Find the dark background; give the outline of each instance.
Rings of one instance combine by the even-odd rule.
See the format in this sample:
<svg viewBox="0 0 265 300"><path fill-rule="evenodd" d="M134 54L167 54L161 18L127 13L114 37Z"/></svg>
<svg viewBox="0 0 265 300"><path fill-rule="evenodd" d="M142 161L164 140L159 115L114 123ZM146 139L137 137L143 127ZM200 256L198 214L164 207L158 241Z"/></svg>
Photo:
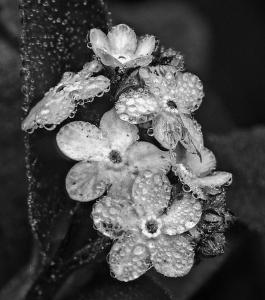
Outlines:
<svg viewBox="0 0 265 300"><path fill-rule="evenodd" d="M265 68L265 50L264 11L261 1L221 1L217 0L171 1L162 0L120 1L108 1L109 9L112 13L114 24L125 23L133 27L139 35L147 33L156 35L165 46L172 47L184 53L187 69L197 74L203 80L206 96L203 104L196 116L206 133L228 134L239 129L249 129L258 126L263 126L265 122L265 112L264 108L265 94L264 72ZM16 0L0 0L0 170L0 287L4 286L8 281L27 261L30 255L32 239L27 219L26 196L26 184L24 164L24 153L22 137L20 130L20 106L22 102L19 73L20 66L19 53L19 39L20 27ZM227 254L220 258L205 260L189 278L182 280L178 287L179 291L178 299L265 299L264 285L265 281L265 245L264 232L251 229L244 225L236 225L228 234L229 240ZM261 213L265 216L265 209ZM253 159L250 155L249 160Z"/></svg>

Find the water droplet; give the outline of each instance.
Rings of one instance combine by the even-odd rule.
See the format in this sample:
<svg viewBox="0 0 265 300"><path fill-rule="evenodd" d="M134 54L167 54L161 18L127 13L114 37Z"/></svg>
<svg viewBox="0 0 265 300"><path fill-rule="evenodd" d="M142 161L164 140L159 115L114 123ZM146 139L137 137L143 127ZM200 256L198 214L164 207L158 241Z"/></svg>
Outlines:
<svg viewBox="0 0 265 300"><path fill-rule="evenodd" d="M154 137L154 132L153 128L148 128L147 133L148 135L152 137L153 135Z"/></svg>

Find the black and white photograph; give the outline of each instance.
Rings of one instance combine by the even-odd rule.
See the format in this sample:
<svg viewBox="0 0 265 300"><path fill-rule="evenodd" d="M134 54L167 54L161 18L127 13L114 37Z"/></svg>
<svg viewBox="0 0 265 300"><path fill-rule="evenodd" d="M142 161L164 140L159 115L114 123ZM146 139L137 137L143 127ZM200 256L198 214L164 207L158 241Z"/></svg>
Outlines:
<svg viewBox="0 0 265 300"><path fill-rule="evenodd" d="M21 0L0 0L0 300L265 300L265 11L261 0Z"/></svg>

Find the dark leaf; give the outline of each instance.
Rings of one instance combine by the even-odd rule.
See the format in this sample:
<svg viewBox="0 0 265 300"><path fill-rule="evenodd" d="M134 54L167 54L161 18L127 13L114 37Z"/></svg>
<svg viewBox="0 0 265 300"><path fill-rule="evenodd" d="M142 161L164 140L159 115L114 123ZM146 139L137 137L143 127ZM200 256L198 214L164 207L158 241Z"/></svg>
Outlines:
<svg viewBox="0 0 265 300"><path fill-rule="evenodd" d="M233 182L227 191L227 205L238 219L247 225L252 229L254 229L264 233L265 229L265 158L265 128L258 128L251 130L247 130L237 131L226 136L210 136L209 141L209 147L216 155L219 169L231 172L233 175Z"/></svg>
<svg viewBox="0 0 265 300"><path fill-rule="evenodd" d="M136 300L140 299L149 300L169 300L169 298L164 291L151 280L145 276L144 276L136 280L128 283L120 282L116 280L109 278L102 278L97 277L93 282L90 282L89 287L90 285L89 291L83 290L76 295L63 300L72 300L76 299L81 300L92 300L96 299L101 300Z"/></svg>
<svg viewBox="0 0 265 300"><path fill-rule="evenodd" d="M36 1L22 0L20 6L23 25L22 30L22 61L23 91L25 98L23 105L25 116L29 111L29 109L39 101L47 90L58 82L64 71L79 71L84 63L91 59L92 53L86 46L86 36L89 28L96 27L106 30L109 24L107 12L102 1L88 0L81 1L77 0L40 0ZM27 164L27 173L29 184L29 195L28 200L30 221L34 234L39 241L43 252L53 254L63 238L71 217L75 210L76 203L68 198L65 192L64 183L66 174L71 165L57 154L55 144L55 132L47 132L43 130L38 130L32 135L25 135L26 158ZM91 118L91 113L84 111L83 116Z"/></svg>

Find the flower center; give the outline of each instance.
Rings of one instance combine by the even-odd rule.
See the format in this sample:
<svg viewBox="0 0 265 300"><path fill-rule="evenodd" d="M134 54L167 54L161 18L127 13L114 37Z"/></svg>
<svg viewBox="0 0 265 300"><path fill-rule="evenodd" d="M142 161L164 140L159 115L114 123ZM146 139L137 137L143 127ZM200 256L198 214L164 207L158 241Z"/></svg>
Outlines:
<svg viewBox="0 0 265 300"><path fill-rule="evenodd" d="M148 232L152 234L156 233L158 229L159 225L158 227L158 224L156 220L150 220L148 221L147 221L145 225Z"/></svg>
<svg viewBox="0 0 265 300"><path fill-rule="evenodd" d="M160 235L161 231L162 223L160 219L158 219L154 216L150 216L143 220L141 226L142 232L146 237L150 238L154 238Z"/></svg>
<svg viewBox="0 0 265 300"><path fill-rule="evenodd" d="M177 109L177 106L175 102L171 100L167 101L167 106L171 109Z"/></svg>
<svg viewBox="0 0 265 300"><path fill-rule="evenodd" d="M109 159L110 159L112 163L117 164L121 163L122 162L122 158L120 154L117 150L112 150L109 154Z"/></svg>

